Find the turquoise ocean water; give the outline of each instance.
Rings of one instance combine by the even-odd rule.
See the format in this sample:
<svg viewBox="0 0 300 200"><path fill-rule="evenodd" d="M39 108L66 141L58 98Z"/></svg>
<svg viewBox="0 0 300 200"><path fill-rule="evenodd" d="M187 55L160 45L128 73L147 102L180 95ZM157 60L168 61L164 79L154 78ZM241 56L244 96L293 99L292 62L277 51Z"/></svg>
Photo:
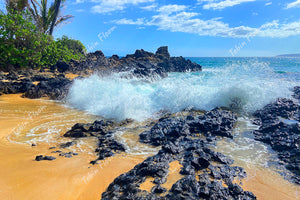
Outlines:
<svg viewBox="0 0 300 200"><path fill-rule="evenodd" d="M293 87L300 84L300 58L213 58L211 57L207 58L187 58L203 66L202 72L170 73L166 79L149 80L145 79L127 79L121 78L119 74L115 74L104 77L96 74L84 79L76 80L70 90L67 102L73 107L107 118L111 118L121 120L127 118L131 118L140 121L153 117L158 112L162 110L167 110L173 112L179 111L186 108L191 108L209 110L217 106L231 106L238 102L239 109L244 113L250 113L262 107L273 100L279 97L291 97Z"/></svg>

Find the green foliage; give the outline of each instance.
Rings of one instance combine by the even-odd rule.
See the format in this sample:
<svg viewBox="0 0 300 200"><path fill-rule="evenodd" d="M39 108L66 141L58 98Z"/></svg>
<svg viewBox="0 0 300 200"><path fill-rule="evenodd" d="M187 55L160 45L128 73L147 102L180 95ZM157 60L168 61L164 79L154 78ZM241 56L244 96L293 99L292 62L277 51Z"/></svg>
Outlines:
<svg viewBox="0 0 300 200"><path fill-rule="evenodd" d="M56 44L58 52L59 50L59 55L63 55L61 59L62 60L66 62L70 61L71 59L78 60L79 60L85 57L86 51L86 49L82 43L78 40L71 39L66 36L62 36L62 38L57 39Z"/></svg>
<svg viewBox="0 0 300 200"><path fill-rule="evenodd" d="M36 68L45 67L49 67L55 64L59 60L67 62L73 59L78 60L84 57L85 49L81 42L64 37L56 41L50 36L40 32L37 28L31 21L29 13L12 11L5 14L0 12L0 68L6 68L12 66L16 68L25 67Z"/></svg>
<svg viewBox="0 0 300 200"><path fill-rule="evenodd" d="M29 66L36 67L39 65L53 64L53 60L43 60L41 59L47 50L49 46L51 46L54 40L49 36L40 33L33 24L25 18L29 18L28 14L24 13L20 14L17 12L11 11L6 14L0 13L0 63L1 67L5 67L11 65L17 67L24 67Z"/></svg>

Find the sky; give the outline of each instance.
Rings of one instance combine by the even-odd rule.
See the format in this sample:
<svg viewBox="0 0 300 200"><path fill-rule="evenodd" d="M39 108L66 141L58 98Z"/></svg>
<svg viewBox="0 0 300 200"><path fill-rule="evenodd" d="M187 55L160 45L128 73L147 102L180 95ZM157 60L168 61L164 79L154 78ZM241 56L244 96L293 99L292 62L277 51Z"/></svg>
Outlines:
<svg viewBox="0 0 300 200"><path fill-rule="evenodd" d="M280 54L300 53L300 0L288 0L284 1L278 0L68 0L62 11L63 15L71 14L75 17L67 24L56 29L54 36L59 37L65 35L83 42L89 52L101 49L107 57L116 54L122 56L133 53L137 49L143 49L154 53L159 46L169 46L170 54L176 56L195 57L218 56L274 56Z"/></svg>

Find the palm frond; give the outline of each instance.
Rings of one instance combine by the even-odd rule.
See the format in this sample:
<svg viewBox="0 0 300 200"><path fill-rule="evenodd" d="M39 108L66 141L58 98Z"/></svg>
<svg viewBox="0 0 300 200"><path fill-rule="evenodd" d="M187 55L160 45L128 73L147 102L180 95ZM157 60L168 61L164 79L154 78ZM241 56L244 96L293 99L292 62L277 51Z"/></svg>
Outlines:
<svg viewBox="0 0 300 200"><path fill-rule="evenodd" d="M69 15L64 15L66 16L62 16L58 18L55 24L55 26L56 26L62 23L67 21L68 20L73 18L75 16Z"/></svg>
<svg viewBox="0 0 300 200"><path fill-rule="evenodd" d="M67 1L65 0L53 0L50 5L50 3L46 0L40 0L40 2L37 1L39 0L30 0L30 5L28 5L28 9L31 14L36 26L38 27L39 31L52 35L55 26L70 19L73 17L72 15L60 16L60 11L63 6L63 3ZM17 0L5 0L8 1L19 1ZM23 1L27 1L28 3L28 0L21 0Z"/></svg>

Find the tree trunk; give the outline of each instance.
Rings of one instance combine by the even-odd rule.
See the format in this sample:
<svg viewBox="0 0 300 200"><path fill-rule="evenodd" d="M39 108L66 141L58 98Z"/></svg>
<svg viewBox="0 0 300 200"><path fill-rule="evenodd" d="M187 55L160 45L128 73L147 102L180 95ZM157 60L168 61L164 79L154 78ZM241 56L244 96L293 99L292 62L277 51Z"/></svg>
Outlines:
<svg viewBox="0 0 300 200"><path fill-rule="evenodd" d="M55 8L54 15L52 21L50 25L49 35L52 35L54 30L55 24L56 23L60 8L61 2L63 0L55 0Z"/></svg>

